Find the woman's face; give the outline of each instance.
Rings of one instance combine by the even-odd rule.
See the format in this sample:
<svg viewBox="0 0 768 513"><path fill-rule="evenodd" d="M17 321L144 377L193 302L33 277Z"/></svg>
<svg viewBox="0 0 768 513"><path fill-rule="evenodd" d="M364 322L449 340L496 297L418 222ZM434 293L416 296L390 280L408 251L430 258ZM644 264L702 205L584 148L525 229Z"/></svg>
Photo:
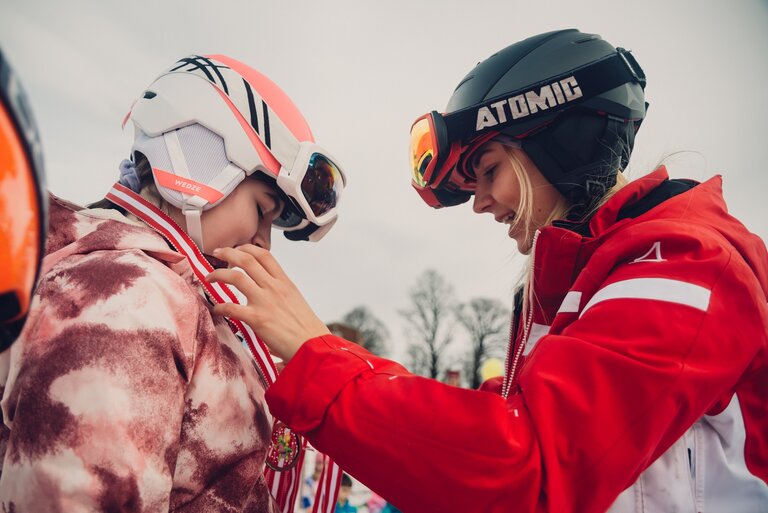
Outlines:
<svg viewBox="0 0 768 513"><path fill-rule="evenodd" d="M477 179L477 185L474 198L473 210L477 213L491 213L496 221L508 226L508 235L515 240L521 253L528 254L531 249L531 234L544 225L555 208L564 200L559 191L549 183L536 166L521 149L508 147L497 141L490 141L478 149L473 159L475 163L474 169ZM520 211L521 197L521 184L517 177L508 153L510 149L520 162L531 183L531 200L532 211L531 218L518 224L514 224L517 215L523 215Z"/></svg>
<svg viewBox="0 0 768 513"><path fill-rule="evenodd" d="M249 243L269 250L271 246L271 236L272 222L282 213L283 203L274 187L268 183L250 177L243 180L220 204L209 210L203 212L201 219L204 249L204 253L210 253L215 249L221 247L233 247Z"/></svg>

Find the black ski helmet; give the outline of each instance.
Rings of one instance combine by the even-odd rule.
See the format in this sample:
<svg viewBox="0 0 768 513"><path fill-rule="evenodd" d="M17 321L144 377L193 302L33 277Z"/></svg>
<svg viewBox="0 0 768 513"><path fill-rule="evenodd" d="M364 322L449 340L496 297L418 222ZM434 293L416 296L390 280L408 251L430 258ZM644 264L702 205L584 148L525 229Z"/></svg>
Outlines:
<svg viewBox="0 0 768 513"><path fill-rule="evenodd" d="M580 100L568 108L552 109L551 113L541 112L528 121L524 118L500 129L499 133L520 139L523 149L544 175L576 208L573 213L578 216L591 207L615 184L615 173L626 168L634 142L634 137L645 115L648 106L644 99L645 75L633 56L626 50L614 47L598 35L582 33L575 28L536 35L507 47L481 62L459 83L447 105L446 114L473 109L493 99L529 90L551 83L557 77L562 77L618 55L625 66L621 74L602 70L592 74L593 90L600 90L600 81L616 86ZM460 172L467 173L465 157L458 167Z"/></svg>

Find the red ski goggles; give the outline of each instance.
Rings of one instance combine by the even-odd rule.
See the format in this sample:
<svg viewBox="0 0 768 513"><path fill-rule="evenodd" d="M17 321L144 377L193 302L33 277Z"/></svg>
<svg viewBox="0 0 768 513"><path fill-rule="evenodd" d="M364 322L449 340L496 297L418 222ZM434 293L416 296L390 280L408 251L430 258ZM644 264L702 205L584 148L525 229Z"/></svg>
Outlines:
<svg viewBox="0 0 768 513"><path fill-rule="evenodd" d="M425 202L435 208L460 204L468 200L475 188L475 179L463 164L467 156L475 149L499 133L495 131L487 132L467 142L462 142L460 138L451 137L445 117L435 110L418 118L412 126L410 136L410 149L409 153L412 176L412 184Z"/></svg>

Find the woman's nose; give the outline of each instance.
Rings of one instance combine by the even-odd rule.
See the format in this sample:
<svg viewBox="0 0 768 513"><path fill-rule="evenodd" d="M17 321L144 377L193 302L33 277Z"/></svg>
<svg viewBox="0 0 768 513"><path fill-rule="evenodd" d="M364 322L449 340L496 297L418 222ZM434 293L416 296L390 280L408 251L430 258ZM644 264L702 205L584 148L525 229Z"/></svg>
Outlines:
<svg viewBox="0 0 768 513"><path fill-rule="evenodd" d="M488 212L492 204L492 199L486 187L483 185L478 184L478 185L475 191L473 202L473 211L478 214Z"/></svg>

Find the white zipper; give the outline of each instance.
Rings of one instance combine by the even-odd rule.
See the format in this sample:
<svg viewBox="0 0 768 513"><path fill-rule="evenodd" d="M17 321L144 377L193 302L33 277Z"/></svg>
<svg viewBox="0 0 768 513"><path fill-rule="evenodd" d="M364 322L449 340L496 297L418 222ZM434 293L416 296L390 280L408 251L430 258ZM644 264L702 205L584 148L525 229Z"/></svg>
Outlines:
<svg viewBox="0 0 768 513"><path fill-rule="evenodd" d="M518 364L528 340L533 318L533 304L530 296L528 299L528 313L523 325L523 337L511 361L511 368L510 365L510 358L514 343L515 334L514 325L514 304L510 332L510 340L506 356L505 367L506 373L504 382L502 388L502 396L507 399L517 370ZM535 267L536 244L540 231L536 230L532 242L532 246L531 269L535 271ZM525 294L532 296L531 292L533 285L530 281L524 286L526 287Z"/></svg>
<svg viewBox="0 0 768 513"><path fill-rule="evenodd" d="M508 347L506 352L504 370L505 368L505 374L502 389L502 395L505 399L508 397L509 387L509 380L512 348L514 347L515 331L515 324L514 299L513 301L513 305L510 324L510 331Z"/></svg>

